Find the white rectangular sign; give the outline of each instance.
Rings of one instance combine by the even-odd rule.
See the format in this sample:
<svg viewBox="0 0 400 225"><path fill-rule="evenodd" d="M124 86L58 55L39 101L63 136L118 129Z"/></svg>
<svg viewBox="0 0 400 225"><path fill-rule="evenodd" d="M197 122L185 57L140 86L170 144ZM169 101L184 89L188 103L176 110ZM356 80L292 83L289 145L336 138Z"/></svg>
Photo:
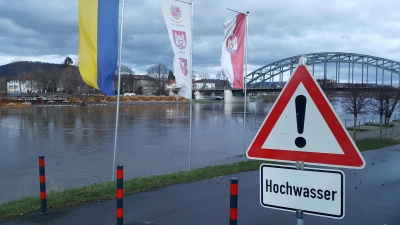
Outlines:
<svg viewBox="0 0 400 225"><path fill-rule="evenodd" d="M261 180L260 187L261 192L260 199L261 206L289 211L302 210L305 214L309 214L340 219L344 217L344 175L342 171L314 168L304 168L304 170L299 170L292 166L262 164L260 167L260 176Z"/></svg>

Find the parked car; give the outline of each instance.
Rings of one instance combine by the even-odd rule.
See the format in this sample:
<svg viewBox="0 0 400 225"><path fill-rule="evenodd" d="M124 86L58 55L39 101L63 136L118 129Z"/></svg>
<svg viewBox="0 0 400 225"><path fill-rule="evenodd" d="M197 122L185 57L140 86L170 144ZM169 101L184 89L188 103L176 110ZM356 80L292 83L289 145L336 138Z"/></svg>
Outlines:
<svg viewBox="0 0 400 225"><path fill-rule="evenodd" d="M211 100L222 100L225 99L221 96L209 96L208 99Z"/></svg>

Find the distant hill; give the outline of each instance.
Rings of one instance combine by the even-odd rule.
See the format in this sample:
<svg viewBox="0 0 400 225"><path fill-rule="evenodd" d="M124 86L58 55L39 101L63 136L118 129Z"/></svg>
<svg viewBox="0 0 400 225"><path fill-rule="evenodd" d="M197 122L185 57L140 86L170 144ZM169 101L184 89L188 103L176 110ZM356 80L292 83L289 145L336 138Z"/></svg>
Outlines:
<svg viewBox="0 0 400 225"><path fill-rule="evenodd" d="M8 78L14 77L18 75L18 73L30 73L34 74L41 70L46 71L50 71L54 69L58 69L62 68L63 64L58 64L42 62L22 61L17 61L19 62L15 62L8 64L0 66L0 77L10 77Z"/></svg>

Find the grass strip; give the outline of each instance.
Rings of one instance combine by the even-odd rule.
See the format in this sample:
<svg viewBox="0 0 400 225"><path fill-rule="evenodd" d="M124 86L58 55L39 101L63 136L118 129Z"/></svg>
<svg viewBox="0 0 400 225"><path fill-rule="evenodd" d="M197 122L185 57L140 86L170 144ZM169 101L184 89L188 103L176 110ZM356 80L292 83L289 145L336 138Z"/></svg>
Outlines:
<svg viewBox="0 0 400 225"><path fill-rule="evenodd" d="M157 188L175 184L183 183L235 173L255 170L259 168L260 165L266 161L256 161L252 160L250 161L242 162L226 165L210 166L189 171L185 171L169 174L135 178L124 181L124 194L127 195L156 189ZM94 184L78 188L64 190L55 192L55 191L48 193L47 198L47 205L48 209L80 205L86 203L103 201L115 198L116 186L115 182L107 182L99 184ZM8 202L0 205L0 220L3 219L23 215L29 212L35 211L40 209L40 197L27 197L21 199Z"/></svg>
<svg viewBox="0 0 400 225"><path fill-rule="evenodd" d="M135 193L153 190L160 187L176 184L200 180L214 177L242 172L257 170L262 163L267 163L264 161L248 160L250 161L241 162L225 165L210 166L189 171L178 172L169 174L135 178L124 181L124 192L126 196ZM47 205L49 209L54 208L59 208L79 205L91 202L96 202L108 200L115 198L116 186L115 182L107 182L99 184L95 184L73 189L68 189L61 191L54 191L47 194ZM0 204L0 220L25 214L29 212L35 211L40 209L40 197L27 197L20 199ZM398 141L390 139L365 139L356 142L360 151L365 151L389 146L399 144Z"/></svg>
<svg viewBox="0 0 400 225"><path fill-rule="evenodd" d="M372 150L381 148L391 146L398 144L399 144L399 142L398 140L390 139L382 139L370 138L369 138L361 140L355 142L358 148L361 152L364 151Z"/></svg>

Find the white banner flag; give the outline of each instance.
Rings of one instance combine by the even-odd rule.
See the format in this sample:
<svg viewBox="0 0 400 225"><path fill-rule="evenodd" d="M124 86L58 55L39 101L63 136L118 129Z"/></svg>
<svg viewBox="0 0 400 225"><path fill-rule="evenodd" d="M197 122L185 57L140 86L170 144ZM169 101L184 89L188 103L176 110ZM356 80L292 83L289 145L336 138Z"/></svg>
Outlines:
<svg viewBox="0 0 400 225"><path fill-rule="evenodd" d="M173 61L174 67L174 73L177 85L180 89L179 94L180 95L189 99L192 98L191 90L192 80L191 56L192 52L191 18L191 4L173 0L161 0L162 11L169 35L172 46L173 51L175 56Z"/></svg>
<svg viewBox="0 0 400 225"><path fill-rule="evenodd" d="M244 74L244 47L245 43L246 21L247 15L240 13L228 21L223 24L224 26L225 37L222 45L221 64L222 70L226 73L232 88L236 88L243 89L244 87L244 80L243 82Z"/></svg>

